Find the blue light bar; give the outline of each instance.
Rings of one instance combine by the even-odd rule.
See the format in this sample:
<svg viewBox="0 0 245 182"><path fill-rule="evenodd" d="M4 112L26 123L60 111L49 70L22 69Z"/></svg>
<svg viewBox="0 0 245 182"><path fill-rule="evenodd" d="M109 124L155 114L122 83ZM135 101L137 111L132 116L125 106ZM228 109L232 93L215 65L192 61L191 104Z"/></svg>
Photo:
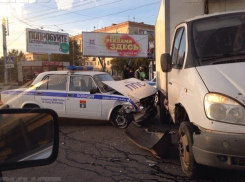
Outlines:
<svg viewBox="0 0 245 182"><path fill-rule="evenodd" d="M89 71L93 70L93 67L91 66L67 66L66 68L67 70L76 71Z"/></svg>

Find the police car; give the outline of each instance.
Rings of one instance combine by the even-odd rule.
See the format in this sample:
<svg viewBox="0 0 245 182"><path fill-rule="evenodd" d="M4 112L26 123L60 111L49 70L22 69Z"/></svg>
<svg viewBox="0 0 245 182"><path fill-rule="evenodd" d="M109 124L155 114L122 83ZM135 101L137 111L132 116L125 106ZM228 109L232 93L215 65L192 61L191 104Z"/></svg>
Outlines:
<svg viewBox="0 0 245 182"><path fill-rule="evenodd" d="M70 118L96 119L101 120L110 120L115 127L122 128L126 128L131 121L141 122L155 116L157 112L154 102L154 96L157 90L146 83L133 78L120 81L114 81L110 75L104 72L100 72L90 71L91 67L80 67L70 66L67 67L68 71L52 71L40 73L33 82L29 88L25 88L4 91L1 93L1 97L4 107L15 108L49 108L55 110L59 117Z"/></svg>

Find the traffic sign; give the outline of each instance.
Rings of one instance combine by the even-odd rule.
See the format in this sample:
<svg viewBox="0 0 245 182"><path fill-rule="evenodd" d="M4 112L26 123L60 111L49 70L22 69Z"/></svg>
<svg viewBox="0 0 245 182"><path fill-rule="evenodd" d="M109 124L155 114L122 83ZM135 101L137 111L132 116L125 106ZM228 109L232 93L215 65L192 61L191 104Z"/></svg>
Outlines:
<svg viewBox="0 0 245 182"><path fill-rule="evenodd" d="M5 60L6 69L7 68L14 68L14 57L8 56L7 56Z"/></svg>

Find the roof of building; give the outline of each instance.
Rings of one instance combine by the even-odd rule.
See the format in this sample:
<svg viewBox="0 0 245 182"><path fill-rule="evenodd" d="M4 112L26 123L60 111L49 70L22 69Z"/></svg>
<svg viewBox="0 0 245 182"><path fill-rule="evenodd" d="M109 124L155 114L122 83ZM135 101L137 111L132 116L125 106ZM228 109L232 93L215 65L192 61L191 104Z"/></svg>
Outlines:
<svg viewBox="0 0 245 182"><path fill-rule="evenodd" d="M122 27L129 26L127 27L134 26L145 28L152 29L153 29L154 31L155 27L154 25L145 24L142 22L137 22L125 21L127 22L123 22L118 24L113 24L110 26L95 30L92 32L106 32L104 31L109 30Z"/></svg>
<svg viewBox="0 0 245 182"><path fill-rule="evenodd" d="M155 30L155 26L153 25L145 24L142 22L137 22L128 21L120 23L116 24L113 24L110 26L99 29L98 29L91 32L106 32L107 29L108 31L111 30L122 27L128 26L131 27L129 26L135 27L139 27ZM78 35L73 36L70 38L74 39L78 39L82 37L82 35L80 34Z"/></svg>

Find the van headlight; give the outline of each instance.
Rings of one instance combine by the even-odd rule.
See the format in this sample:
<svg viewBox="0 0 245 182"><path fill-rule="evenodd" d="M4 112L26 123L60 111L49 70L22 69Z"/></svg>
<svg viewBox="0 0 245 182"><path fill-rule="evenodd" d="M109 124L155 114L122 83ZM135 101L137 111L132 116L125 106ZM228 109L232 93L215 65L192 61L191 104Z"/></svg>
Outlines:
<svg viewBox="0 0 245 182"><path fill-rule="evenodd" d="M234 100L222 95L211 93L210 93L206 95L204 101L205 111L208 118L211 119L225 122L232 123L241 124L245 124L245 111L244 107Z"/></svg>

